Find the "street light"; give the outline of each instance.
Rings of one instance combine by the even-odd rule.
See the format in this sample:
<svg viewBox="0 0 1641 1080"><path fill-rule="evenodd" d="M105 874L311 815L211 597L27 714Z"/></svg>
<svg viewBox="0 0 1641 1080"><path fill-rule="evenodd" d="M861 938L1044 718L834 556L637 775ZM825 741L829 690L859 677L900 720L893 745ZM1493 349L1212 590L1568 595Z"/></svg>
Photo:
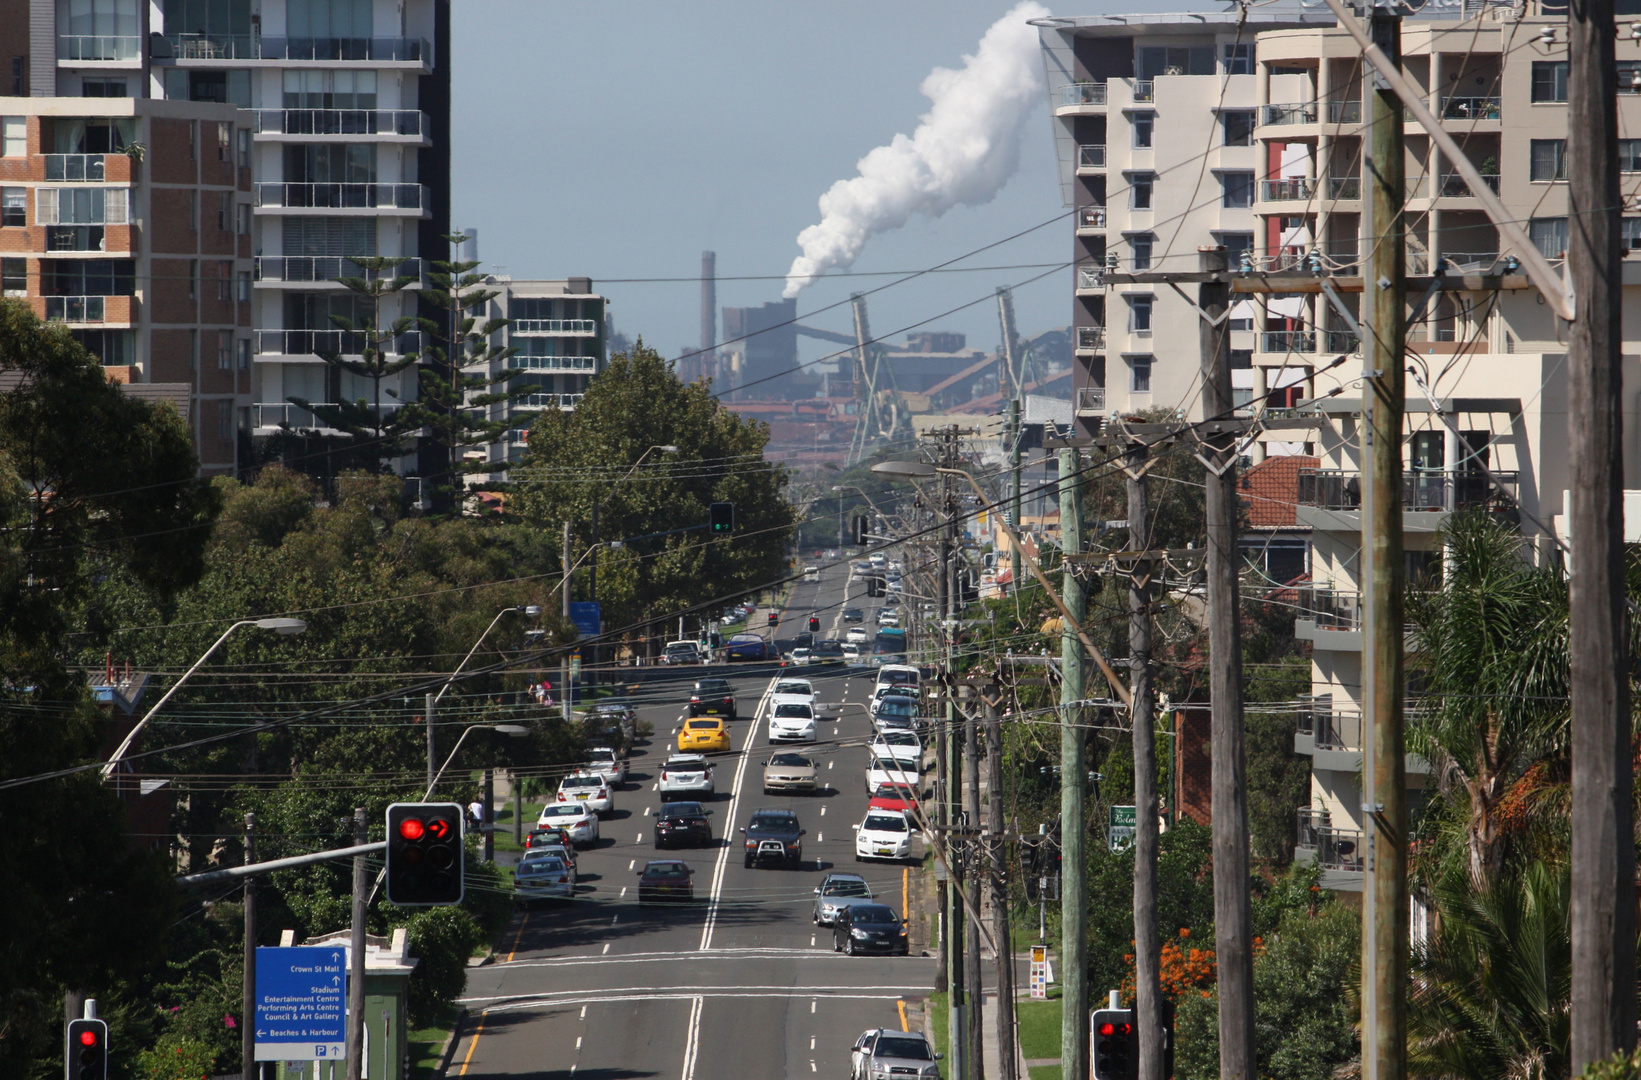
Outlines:
<svg viewBox="0 0 1641 1080"><path fill-rule="evenodd" d="M436 755L435 736L435 718L436 706L454 682L460 673L502 618L511 613L520 613L532 618L539 616L541 609L536 605L517 605L501 609L436 694L427 694L425 712L427 755L427 769L431 784L434 773L434 760Z"/></svg>
<svg viewBox="0 0 1641 1080"><path fill-rule="evenodd" d="M520 725L504 724L482 724L467 727L458 739L456 744L430 782L420 801L425 802L430 800L436 787L444 772L455 758L467 736L478 729L501 733L513 737L523 737L529 734L529 728Z"/></svg>
<svg viewBox="0 0 1641 1080"><path fill-rule="evenodd" d="M591 515L592 538L595 549L599 540L599 514L601 509L614 495L619 484L630 478L651 452L659 450L665 453L677 453L680 447L673 444L657 444L647 448L627 471L612 484L610 492L601 500L594 503ZM592 601L597 602L597 562L596 555L589 567L589 595Z"/></svg>
<svg viewBox="0 0 1641 1080"><path fill-rule="evenodd" d="M259 619L241 620L232 624L167 691L130 731L115 750L100 772L101 778L105 780L110 777L137 737L153 717L177 691L232 634L242 626L252 626L287 636L303 633L308 627L304 620L288 617L270 617Z"/></svg>

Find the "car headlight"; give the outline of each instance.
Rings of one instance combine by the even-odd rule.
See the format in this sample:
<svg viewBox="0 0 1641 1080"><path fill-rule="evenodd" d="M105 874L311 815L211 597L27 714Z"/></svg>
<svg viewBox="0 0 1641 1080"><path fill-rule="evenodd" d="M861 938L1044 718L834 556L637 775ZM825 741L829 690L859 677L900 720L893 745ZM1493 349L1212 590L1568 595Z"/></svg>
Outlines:
<svg viewBox="0 0 1641 1080"><path fill-rule="evenodd" d="M852 928L850 936L863 939L867 937L867 932L860 928Z"/></svg>

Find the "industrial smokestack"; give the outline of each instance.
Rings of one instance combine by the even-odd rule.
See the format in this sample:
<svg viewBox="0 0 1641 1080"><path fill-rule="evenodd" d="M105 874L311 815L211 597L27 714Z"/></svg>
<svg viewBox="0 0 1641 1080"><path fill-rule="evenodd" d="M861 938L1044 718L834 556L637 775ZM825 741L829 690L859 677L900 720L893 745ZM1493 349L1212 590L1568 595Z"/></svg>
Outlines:
<svg viewBox="0 0 1641 1080"><path fill-rule="evenodd" d="M712 356L715 350L717 333L715 275L715 251L703 251L701 259L701 359L705 360Z"/></svg>
<svg viewBox="0 0 1641 1080"><path fill-rule="evenodd" d="M912 136L897 134L889 144L873 149L857 163L858 176L836 182L819 200L822 221L803 230L796 239L803 252L790 267L783 296L790 299L827 270L851 266L871 236L903 226L915 212L936 218L957 205L982 205L993 198L1018 167L1021 122L1042 93L1037 31L1026 21L1050 16L1049 10L1033 0L1024 0L993 24L960 70L935 68L919 88L933 103Z"/></svg>

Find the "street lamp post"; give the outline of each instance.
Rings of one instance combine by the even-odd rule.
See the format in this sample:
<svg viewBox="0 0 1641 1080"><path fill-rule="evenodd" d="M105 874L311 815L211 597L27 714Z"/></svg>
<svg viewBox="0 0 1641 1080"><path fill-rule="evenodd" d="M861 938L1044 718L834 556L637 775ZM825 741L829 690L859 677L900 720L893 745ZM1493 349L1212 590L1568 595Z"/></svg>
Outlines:
<svg viewBox="0 0 1641 1080"><path fill-rule="evenodd" d="M599 515L602 508L612 498L618 485L629 479L651 452L658 450L667 453L677 453L679 446L672 444L657 444L647 448L627 471L613 483L611 491L602 499L593 504L591 516L592 538L595 550L599 541ZM589 596L595 603L597 599L597 562L596 554L589 566Z"/></svg>
<svg viewBox="0 0 1641 1080"><path fill-rule="evenodd" d="M167 691L128 733L103 767L100 774L105 781L111 776L138 736L150 721L177 691L234 632L241 627L249 625L287 635L299 634L307 630L307 623L301 619L280 617L235 621Z"/></svg>
<svg viewBox="0 0 1641 1080"><path fill-rule="evenodd" d="M436 759L435 718L437 704L452 685L457 677L502 618L511 613L519 613L533 618L541 613L537 605L519 605L502 608L477 640L437 693L427 695L425 705L426 718L427 772L430 787L434 778L434 763Z"/></svg>

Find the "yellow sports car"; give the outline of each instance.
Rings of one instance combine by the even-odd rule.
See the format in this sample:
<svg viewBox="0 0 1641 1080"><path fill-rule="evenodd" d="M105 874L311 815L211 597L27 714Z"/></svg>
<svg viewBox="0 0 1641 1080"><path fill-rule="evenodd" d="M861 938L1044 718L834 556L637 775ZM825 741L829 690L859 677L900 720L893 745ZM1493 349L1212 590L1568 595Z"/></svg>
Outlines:
<svg viewBox="0 0 1641 1080"><path fill-rule="evenodd" d="M711 717L688 718L679 730L677 740L678 752L728 752L730 748L729 726L727 720Z"/></svg>

